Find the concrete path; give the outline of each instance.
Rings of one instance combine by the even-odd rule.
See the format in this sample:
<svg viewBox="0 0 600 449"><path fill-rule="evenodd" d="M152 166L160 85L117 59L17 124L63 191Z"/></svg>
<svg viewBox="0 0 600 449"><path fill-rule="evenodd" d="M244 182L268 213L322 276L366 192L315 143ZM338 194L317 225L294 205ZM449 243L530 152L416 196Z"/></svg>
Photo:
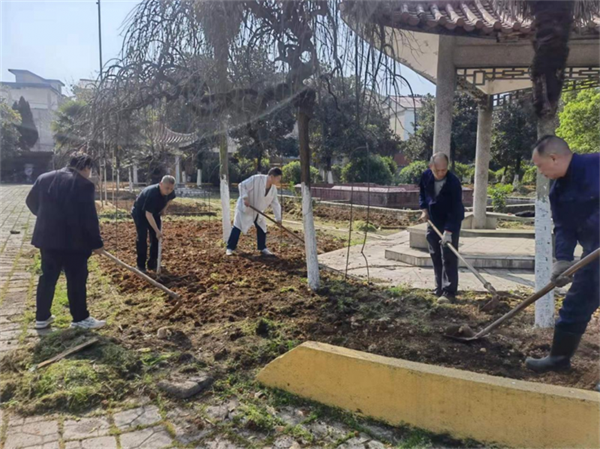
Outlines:
<svg viewBox="0 0 600 449"><path fill-rule="evenodd" d="M351 247L349 256L348 273L353 275L367 277L367 264L370 278L391 285L397 285L406 284L412 288L435 289L433 268L416 267L401 262L385 259L385 250L404 243L408 244L409 236L408 231L403 231L392 235L374 240L369 240L365 246L363 256L360 245ZM492 269L477 270L498 290L505 291L513 290L523 287L533 288L536 284L533 271ZM347 250L346 248L319 256L320 262L338 270L346 270ZM486 291L476 277L466 269L460 269L459 290ZM510 242L505 242L509 246Z"/></svg>

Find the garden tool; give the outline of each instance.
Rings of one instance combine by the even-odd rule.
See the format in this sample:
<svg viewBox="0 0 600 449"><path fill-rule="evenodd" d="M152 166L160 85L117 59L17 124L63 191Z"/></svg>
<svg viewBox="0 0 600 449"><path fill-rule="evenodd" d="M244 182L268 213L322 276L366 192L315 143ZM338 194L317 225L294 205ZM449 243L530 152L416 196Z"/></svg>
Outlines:
<svg viewBox="0 0 600 449"><path fill-rule="evenodd" d="M477 278L483 285L486 290L492 294L492 299L480 308L483 311L488 311L492 310L496 307L499 302L500 298L497 292L490 282L486 281L473 266L462 257L457 250L451 243L447 243L446 245L467 267ZM443 235L432 222L431 220L427 220L428 223L437 234L439 235L440 239L443 239Z"/></svg>
<svg viewBox="0 0 600 449"><path fill-rule="evenodd" d="M158 279L160 276L161 269L162 249L162 240L164 239L160 239L158 243L158 253L157 260L156 275ZM164 228L164 223L161 227L161 232L162 232Z"/></svg>
<svg viewBox="0 0 600 449"><path fill-rule="evenodd" d="M445 336L459 341L466 342L477 340L488 334L492 331L524 309L554 289L557 285L553 282L551 282L535 293L504 315L477 333L476 333L467 325L456 325L449 327L446 331ZM600 255L600 248L599 248L574 264L560 276L569 277L579 270L597 259Z"/></svg>
<svg viewBox="0 0 600 449"><path fill-rule="evenodd" d="M174 307L163 317L166 318L170 316L181 307L181 297L176 293L166 287L145 274L139 270L123 262L113 255L102 249L101 254L109 259L118 265L130 271L140 278L144 280L166 293L176 301Z"/></svg>

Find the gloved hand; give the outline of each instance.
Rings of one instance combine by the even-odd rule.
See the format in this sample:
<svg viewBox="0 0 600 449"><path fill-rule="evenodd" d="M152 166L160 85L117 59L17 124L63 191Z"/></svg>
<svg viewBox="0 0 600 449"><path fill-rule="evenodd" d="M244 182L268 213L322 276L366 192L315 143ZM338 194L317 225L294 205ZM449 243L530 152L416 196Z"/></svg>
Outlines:
<svg viewBox="0 0 600 449"><path fill-rule="evenodd" d="M444 246L452 243L452 233L448 231L444 231L442 241L442 243Z"/></svg>
<svg viewBox="0 0 600 449"><path fill-rule="evenodd" d="M562 276L563 272L570 268L573 263L571 261L557 260L553 265L551 277L551 281L555 283L558 287L562 287L572 282L572 276Z"/></svg>

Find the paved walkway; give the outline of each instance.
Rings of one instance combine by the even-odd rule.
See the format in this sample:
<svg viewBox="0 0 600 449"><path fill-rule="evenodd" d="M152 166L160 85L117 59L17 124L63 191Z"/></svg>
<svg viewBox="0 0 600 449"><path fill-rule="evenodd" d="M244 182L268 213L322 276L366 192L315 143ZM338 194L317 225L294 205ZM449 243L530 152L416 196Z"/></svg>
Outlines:
<svg viewBox="0 0 600 449"><path fill-rule="evenodd" d="M31 252L32 248L29 242L35 219L25 205L25 196L29 189L29 186L0 186L0 354L16 347L23 332L19 321L25 308L25 304L33 286L33 275L29 270L31 259L27 254Z"/></svg>
<svg viewBox="0 0 600 449"><path fill-rule="evenodd" d="M366 277L368 263L370 278L391 285L405 284L414 288L435 289L433 268L417 267L401 262L385 259L385 250L407 242L410 238L407 230L389 236L368 241L364 249L364 257L361 253L361 245L351 247L350 252L348 270L349 274ZM533 271L493 269L481 269L480 272L497 290L508 291L523 287L533 288L536 284ZM347 249L345 248L319 256L319 261L333 268L340 270L346 270ZM486 291L473 274L466 269L460 269L459 290Z"/></svg>

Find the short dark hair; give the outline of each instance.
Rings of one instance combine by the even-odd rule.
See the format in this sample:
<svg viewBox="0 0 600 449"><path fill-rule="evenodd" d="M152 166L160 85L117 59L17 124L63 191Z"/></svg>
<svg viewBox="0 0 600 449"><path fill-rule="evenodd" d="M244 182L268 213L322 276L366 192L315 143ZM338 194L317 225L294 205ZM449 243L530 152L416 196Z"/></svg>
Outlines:
<svg viewBox="0 0 600 449"><path fill-rule="evenodd" d="M76 151L70 155L69 166L70 168L74 168L78 170L83 170L87 168L91 168L95 165L92 157L85 153L80 151Z"/></svg>
<svg viewBox="0 0 600 449"><path fill-rule="evenodd" d="M275 177L282 176L282 171L281 169L277 167L274 167L270 169L268 173L269 176L273 176Z"/></svg>
<svg viewBox="0 0 600 449"><path fill-rule="evenodd" d="M566 141L565 140L554 135L545 135L538 140L534 145L534 151L538 150L537 151L540 156L546 155L546 153L553 154L557 154L561 153L563 154L570 153L571 151Z"/></svg>

